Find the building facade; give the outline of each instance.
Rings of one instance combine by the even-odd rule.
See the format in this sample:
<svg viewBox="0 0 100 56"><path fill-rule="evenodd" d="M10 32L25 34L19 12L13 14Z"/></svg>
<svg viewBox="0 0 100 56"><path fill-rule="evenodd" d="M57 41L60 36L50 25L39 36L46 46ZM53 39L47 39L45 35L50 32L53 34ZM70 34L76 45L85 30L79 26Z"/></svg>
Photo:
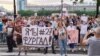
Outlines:
<svg viewBox="0 0 100 56"><path fill-rule="evenodd" d="M61 4L55 5L31 5L27 4L27 0L17 0L17 8L18 12L20 10L31 10L35 11L44 10L61 10ZM82 4L78 3L79 4L74 4L68 5L70 4L63 3L63 8L66 8L68 12L69 11L96 11L96 3L89 3L91 4L84 3L80 3Z"/></svg>
<svg viewBox="0 0 100 56"><path fill-rule="evenodd" d="M7 10L1 6L0 7L0 12L6 12Z"/></svg>
<svg viewBox="0 0 100 56"><path fill-rule="evenodd" d="M6 15L7 10L2 7L0 7L0 16L2 16Z"/></svg>
<svg viewBox="0 0 100 56"><path fill-rule="evenodd" d="M35 5L37 6L28 6L26 7L28 11L29 10L37 11L42 10L60 10L61 7L59 6L50 6L52 5L46 6L39 6Z"/></svg>
<svg viewBox="0 0 100 56"><path fill-rule="evenodd" d="M17 0L17 8L18 12L20 10L26 10L27 0Z"/></svg>
<svg viewBox="0 0 100 56"><path fill-rule="evenodd" d="M67 9L69 11L95 11L96 9L96 4L79 4L75 5L63 4L63 7ZM40 5L42 6L36 5L31 6L33 5L29 6L31 5L27 5L26 8L26 10L31 10L35 11L44 10L42 9L47 10L61 10L61 5L44 5L46 6Z"/></svg>

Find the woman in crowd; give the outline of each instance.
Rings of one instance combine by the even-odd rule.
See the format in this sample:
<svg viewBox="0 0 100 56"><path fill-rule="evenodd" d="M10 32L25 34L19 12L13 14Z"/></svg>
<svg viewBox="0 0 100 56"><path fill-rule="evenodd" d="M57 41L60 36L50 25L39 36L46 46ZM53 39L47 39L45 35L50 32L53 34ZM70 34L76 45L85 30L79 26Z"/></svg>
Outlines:
<svg viewBox="0 0 100 56"><path fill-rule="evenodd" d="M56 17L51 17L51 19L47 19L48 18L43 16L38 16L36 17L28 17L30 18L26 20L26 18L19 17L17 18L15 23L14 32L16 34L14 34L16 37L17 44L19 49L19 56L21 51L22 45L22 31L21 33L22 29L22 26L26 27L28 24L30 27L34 27L32 26L37 27L47 27L45 26L49 27L53 27L54 31L53 36L55 40L53 40L52 51L54 53L55 53L54 46L54 41L57 40L58 40L61 53L61 56L68 54L67 53L66 46L67 48L67 37L68 39L69 41L70 39L71 38L66 36L68 36L69 31L67 34L66 27L67 25L67 30L70 28L72 31L73 29L76 30L76 26L78 28L79 32L79 36L81 39L81 47L83 47L84 48L82 44L83 39L88 29L88 25L87 22L82 22L81 22L79 17L78 16L74 16L64 17L64 19L63 20L59 19L61 17L58 17L54 16ZM13 50L10 40L12 40L13 35L12 34L7 36L8 51L8 52L12 52ZM93 28L91 26L94 26L95 28L96 21L92 19L91 18L88 22L90 25L90 28ZM12 28L11 27L13 28L13 25L12 25L10 20L9 19L7 26L4 27L6 28L10 28L8 27ZM74 51L75 43L70 43L70 47L72 50L73 51ZM46 54L48 49L47 46L44 50L45 52L44 53ZM4 24L6 25L5 21L7 21L3 19ZM47 20L48 20L50 22L46 23ZM65 24L66 22L66 26ZM6 31L8 31L7 29ZM40 50L39 48L38 50ZM84 50L86 50L85 48ZM9 38L10 37L12 38Z"/></svg>
<svg viewBox="0 0 100 56"><path fill-rule="evenodd" d="M17 47L18 45L19 50L19 54L17 55L20 55L22 47L22 31L21 33L22 29L22 24L20 23L23 23L19 20L18 19L15 23L15 27L14 34L16 37Z"/></svg>
<svg viewBox="0 0 100 56"><path fill-rule="evenodd" d="M75 45L76 43L74 42L75 38L74 40L75 36L73 37L74 34L72 35L70 34L74 33L75 30L76 30L76 26L74 26L73 22L70 22L69 26L67 27L68 37L69 42L68 40L69 44L70 47L72 52L76 51L75 50Z"/></svg>
<svg viewBox="0 0 100 56"><path fill-rule="evenodd" d="M12 52L13 50L13 39L14 27L14 22L13 24L12 20L9 19L7 23L7 25L6 29L5 29L7 33L7 38L6 36L7 41L8 51L6 52Z"/></svg>
<svg viewBox="0 0 100 56"><path fill-rule="evenodd" d="M62 21L60 20L58 23L57 31L58 31L59 44L61 55L62 56L67 56L67 49L66 51L67 43L66 30L64 25Z"/></svg>

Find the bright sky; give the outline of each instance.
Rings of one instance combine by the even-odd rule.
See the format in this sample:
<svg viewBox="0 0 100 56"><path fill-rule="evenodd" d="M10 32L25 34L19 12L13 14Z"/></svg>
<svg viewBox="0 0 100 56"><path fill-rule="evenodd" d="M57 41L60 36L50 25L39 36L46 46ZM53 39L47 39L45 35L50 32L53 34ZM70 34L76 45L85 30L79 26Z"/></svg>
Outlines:
<svg viewBox="0 0 100 56"><path fill-rule="evenodd" d="M55 5L59 4L61 0L26 0L28 1L28 5L29 4L42 5L48 5L53 4ZM1 6L8 10L12 11L13 9L13 0L0 0L0 6ZM64 3L71 4L73 3L69 0L64 0ZM86 0L83 2L92 2L92 0Z"/></svg>

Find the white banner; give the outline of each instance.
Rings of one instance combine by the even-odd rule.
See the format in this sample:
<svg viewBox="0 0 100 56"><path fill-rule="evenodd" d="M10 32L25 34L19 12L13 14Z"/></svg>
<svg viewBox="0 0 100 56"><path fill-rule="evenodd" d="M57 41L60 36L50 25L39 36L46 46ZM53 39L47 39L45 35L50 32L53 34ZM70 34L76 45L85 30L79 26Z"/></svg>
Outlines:
<svg viewBox="0 0 100 56"><path fill-rule="evenodd" d="M52 36L51 38L53 31L53 29L49 27L23 27L22 30L22 38L23 44L24 46L28 46L41 47L48 47L52 45Z"/></svg>

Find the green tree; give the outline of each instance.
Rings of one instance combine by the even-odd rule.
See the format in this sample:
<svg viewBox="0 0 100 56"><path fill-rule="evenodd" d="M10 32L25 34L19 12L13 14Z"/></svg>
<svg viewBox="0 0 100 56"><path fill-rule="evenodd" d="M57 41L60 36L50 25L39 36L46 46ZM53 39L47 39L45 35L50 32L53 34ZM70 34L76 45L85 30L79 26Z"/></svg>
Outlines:
<svg viewBox="0 0 100 56"><path fill-rule="evenodd" d="M20 14L22 16L29 16L34 15L34 11L28 10L21 10L17 12L19 13L17 14Z"/></svg>
<svg viewBox="0 0 100 56"><path fill-rule="evenodd" d="M52 14L53 13L60 13L60 10L55 11L57 10L52 11L54 10L39 10L41 11L37 11L37 14L40 16L48 16Z"/></svg>
<svg viewBox="0 0 100 56"><path fill-rule="evenodd" d="M98 17L99 13L99 12L100 0L95 0L97 1L96 12L96 19Z"/></svg>
<svg viewBox="0 0 100 56"><path fill-rule="evenodd" d="M99 13L99 12L100 0L92 0L95 1L97 5L96 6L96 17L98 17ZM80 3L83 3L84 1L85 0L80 0ZM75 0L76 3L78 0Z"/></svg>
<svg viewBox="0 0 100 56"><path fill-rule="evenodd" d="M60 10L47 10L43 9L39 11L37 11L37 15L40 16L48 16L52 14L53 13L60 13ZM17 12L22 16L29 16L34 15L35 12L30 10L22 10Z"/></svg>

